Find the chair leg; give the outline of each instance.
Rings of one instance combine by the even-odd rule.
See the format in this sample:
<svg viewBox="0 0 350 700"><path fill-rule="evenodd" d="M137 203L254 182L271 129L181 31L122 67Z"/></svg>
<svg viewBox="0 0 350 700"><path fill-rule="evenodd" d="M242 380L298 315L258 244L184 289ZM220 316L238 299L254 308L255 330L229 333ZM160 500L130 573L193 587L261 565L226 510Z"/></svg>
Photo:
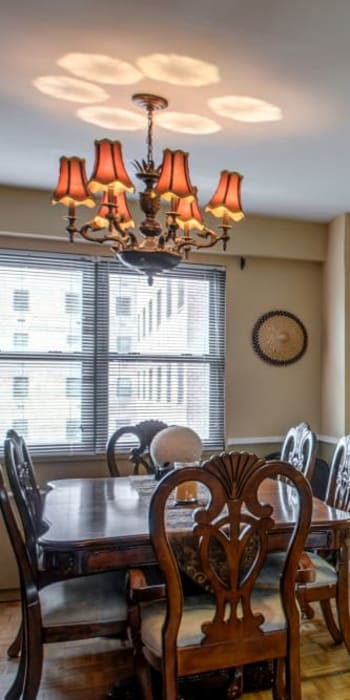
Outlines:
<svg viewBox="0 0 350 700"><path fill-rule="evenodd" d="M18 630L15 638L9 647L7 651L7 654L8 658L14 658L18 657L21 649L22 641L22 623L21 623Z"/></svg>
<svg viewBox="0 0 350 700"><path fill-rule="evenodd" d="M242 696L243 692L243 667L242 666L235 668L233 678L230 682L225 694L227 700L233 700Z"/></svg>
<svg viewBox="0 0 350 700"><path fill-rule="evenodd" d="M341 632L336 622L333 612L330 599L320 601L320 604L323 616L328 629L335 643L339 644L343 641L343 637Z"/></svg>
<svg viewBox="0 0 350 700"><path fill-rule="evenodd" d="M25 658L25 668L22 691L23 693L23 700L36 700L39 689L41 679L43 660L43 654L42 623L38 600L35 603L27 607L23 619L23 633L22 654Z"/></svg>
<svg viewBox="0 0 350 700"><path fill-rule="evenodd" d="M140 697L144 700L154 700L152 679L151 672L150 668L148 664L145 660L142 661L139 659L136 666L137 672L137 679L140 692Z"/></svg>
<svg viewBox="0 0 350 700"><path fill-rule="evenodd" d="M19 654L15 654L16 643L20 646L21 653L20 656L16 675L10 687L5 696L5 700L19 700L22 696L24 681L26 672L27 662L25 638L25 628L23 622L26 619L24 606L22 601L21 609L22 611L22 620L16 636L9 648L8 655L12 649L14 658Z"/></svg>
<svg viewBox="0 0 350 700"><path fill-rule="evenodd" d="M275 659L274 662L274 681L272 689L273 700L286 700L285 683L284 676L285 664L283 659Z"/></svg>
<svg viewBox="0 0 350 700"><path fill-rule="evenodd" d="M19 700L22 696L22 690L24 681L26 665L25 651L23 647L19 661L16 675L14 680L11 686L5 695L5 700Z"/></svg>

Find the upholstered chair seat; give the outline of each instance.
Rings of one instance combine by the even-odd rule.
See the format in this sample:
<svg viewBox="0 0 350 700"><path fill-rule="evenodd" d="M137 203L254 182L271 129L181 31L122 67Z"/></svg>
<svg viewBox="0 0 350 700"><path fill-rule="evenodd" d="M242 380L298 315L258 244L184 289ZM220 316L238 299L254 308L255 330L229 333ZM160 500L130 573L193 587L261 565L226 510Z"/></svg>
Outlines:
<svg viewBox="0 0 350 700"><path fill-rule="evenodd" d="M320 586L335 586L337 583L337 573L333 565L316 553L308 552L307 554L313 574L307 582L307 586L311 588L317 588ZM257 580L257 587L269 589L274 588L278 589L280 578L284 564L285 556L283 552L275 552L269 554Z"/></svg>
<svg viewBox="0 0 350 700"><path fill-rule="evenodd" d="M102 625L110 621L125 620L127 616L126 596L122 588L123 579L119 572L113 572L99 574L53 583L39 591L39 596L44 627L50 627L68 625Z"/></svg>
<svg viewBox="0 0 350 700"><path fill-rule="evenodd" d="M183 613L176 645L180 648L188 647L200 644L204 636L201 626L207 621L213 619L216 609L215 602L212 596L201 595L185 598ZM158 657L162 657L162 629L164 624L166 611L166 604L161 601L144 606L141 616L141 633L142 643ZM279 591L254 591L252 598L252 611L263 615L264 621L261 628L263 632L268 632L273 630L284 629L286 624Z"/></svg>

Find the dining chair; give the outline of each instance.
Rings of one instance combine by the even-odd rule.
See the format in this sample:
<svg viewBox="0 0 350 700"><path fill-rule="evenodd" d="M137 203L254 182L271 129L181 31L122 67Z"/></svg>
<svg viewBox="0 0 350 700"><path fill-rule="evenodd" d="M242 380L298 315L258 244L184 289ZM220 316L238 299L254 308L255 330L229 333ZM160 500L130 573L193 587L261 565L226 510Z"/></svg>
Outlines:
<svg viewBox="0 0 350 700"><path fill-rule="evenodd" d="M130 434L136 437L138 443L137 447L133 447L130 452L129 460L132 464L132 474L139 474L141 468L148 474L154 473L155 467L149 452L149 448L153 438L159 431L167 427L167 424L159 420L153 420L149 419L134 425L123 426L116 430L108 439L106 450L108 466L111 476L116 477L120 476L120 470L118 466L116 451L118 442L122 437Z"/></svg>
<svg viewBox="0 0 350 700"><path fill-rule="evenodd" d="M130 571L131 618L130 626L135 652L135 665L142 699L154 699L151 669L161 672L163 699L178 700L178 685L183 679L225 669L240 669L245 664L274 659L274 700L301 700L299 629L300 617L294 591L297 568L311 521L312 495L309 483L301 472L280 461L269 462L250 453L229 452L212 457L201 466L172 471L161 480L152 497L149 510L149 525L151 539L166 585L153 588L145 586L140 571ZM255 588L255 581L267 555L269 534L275 525L273 507L266 499L260 500L259 489L265 480L281 476L293 483L299 502L298 516L290 533L279 589L261 592ZM206 582L204 594L186 596L183 590L178 551L179 536L185 548L193 550L202 573L200 580ZM173 491L184 481L199 481L201 497L195 509L178 509L173 504ZM233 697L242 676L239 672L234 675L226 696ZM184 527L183 518L186 513L191 523Z"/></svg>
<svg viewBox="0 0 350 700"><path fill-rule="evenodd" d="M4 444L4 465L9 483L22 526L27 550L31 559L32 567L35 576L36 584L39 590L50 584L65 580L69 577L73 580L72 574L68 576L64 569L55 561L52 565L44 558L37 541L38 537L45 529L45 524L42 519L43 495L39 486L29 448L24 438L11 428L7 432ZM22 634L22 625L21 624L17 634L6 654L11 658L18 656L21 648ZM125 595L125 570L115 571L114 581L120 595ZM84 585L88 587L90 583L85 583L80 579L81 583L71 584L73 586Z"/></svg>
<svg viewBox="0 0 350 700"><path fill-rule="evenodd" d="M121 595L118 591L119 582L117 572L99 574L52 583L39 590L35 565L26 542L18 526L11 507L8 494L4 484L3 475L0 468L0 507L7 532L16 559L20 582L22 617L22 636L21 653L16 677L5 696L5 700L35 700L39 691L43 662L43 644L83 639L101 636L115 636L125 640L127 636L127 608L125 595Z"/></svg>
<svg viewBox="0 0 350 700"><path fill-rule="evenodd" d="M317 444L317 437L306 422L301 422L290 428L285 437L281 448L280 459L288 462L301 471L311 483L314 469Z"/></svg>
<svg viewBox="0 0 350 700"><path fill-rule="evenodd" d="M303 611L309 618L313 617L312 603L319 602L326 626L335 643L342 643L342 634L340 629L339 620L348 615L348 608L347 601L342 600L339 594L338 563L333 551L324 550L320 552L314 551L305 553L309 561L305 565L311 574L309 580L297 583L297 596ZM338 440L331 461L325 499L327 505L343 510L350 511L350 435L345 435ZM283 557L280 553L273 553L268 556L267 563L260 576L260 584L269 587L273 586L282 565Z"/></svg>
<svg viewBox="0 0 350 700"><path fill-rule="evenodd" d="M302 422L289 429L284 439L280 450L265 455L265 459L282 459L291 462L305 473L310 482L313 493L313 495L324 500L328 480L329 466L327 462L317 454L317 438L315 434L307 423Z"/></svg>
<svg viewBox="0 0 350 700"><path fill-rule="evenodd" d="M339 594L338 565L333 552L328 551L326 563L324 557L316 553L310 554L311 563L315 570L315 579L312 585L305 586L299 593L299 597L307 603L319 601L323 616L329 631L335 642L339 643L343 640L338 620L344 615L348 615L348 606L347 601L342 600ZM326 492L325 500L328 505L341 510L350 511L350 434L346 434L339 439L334 450L329 471L329 477ZM335 601L336 617L333 611L332 601Z"/></svg>

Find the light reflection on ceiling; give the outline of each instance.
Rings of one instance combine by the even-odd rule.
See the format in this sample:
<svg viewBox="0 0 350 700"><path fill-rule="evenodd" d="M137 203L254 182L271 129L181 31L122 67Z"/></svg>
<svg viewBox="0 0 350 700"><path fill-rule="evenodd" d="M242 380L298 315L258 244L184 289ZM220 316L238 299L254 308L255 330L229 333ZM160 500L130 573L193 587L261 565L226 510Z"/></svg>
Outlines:
<svg viewBox="0 0 350 700"><path fill-rule="evenodd" d="M219 131L223 128L216 122L209 118L196 114L167 111L157 115L157 125L171 131L190 134L211 134Z"/></svg>
<svg viewBox="0 0 350 700"><path fill-rule="evenodd" d="M216 65L191 57L174 54L159 54L158 53L140 57L135 60L137 64L146 77L176 85L198 87L220 82L220 78L219 71Z"/></svg>
<svg viewBox="0 0 350 700"><path fill-rule="evenodd" d="M118 129L132 131L145 128L145 120L144 115L138 114L129 110L118 108L103 106L91 106L80 108L77 112L77 116L83 121L109 129Z"/></svg>
<svg viewBox="0 0 350 700"><path fill-rule="evenodd" d="M40 76L33 81L33 85L41 92L57 99L90 104L113 100L113 94L95 83L102 83L106 85L128 85L138 82L145 77L184 87L199 87L220 82L219 70L216 65L191 57L174 54L152 54L136 58L137 69L133 64L105 55L73 52L62 55L57 61L58 65L84 80L62 75ZM210 109L217 115L236 121L249 123L279 121L283 115L279 107L263 100L244 95L227 95L208 98L207 103ZM79 119L108 129L135 130L144 128L144 117L136 112L116 107L112 106L92 106L78 109L76 114ZM176 111L166 111L157 115L157 124L167 130L194 135L213 134L223 129L221 124L206 116Z"/></svg>
<svg viewBox="0 0 350 700"><path fill-rule="evenodd" d="M33 85L41 92L57 99L85 103L92 103L101 102L107 100L109 96L105 90L97 85L73 78L58 75L56 76L40 76L33 81Z"/></svg>
<svg viewBox="0 0 350 700"><path fill-rule="evenodd" d="M105 84L125 85L135 83L141 80L143 76L141 72L131 64L116 58L100 54L78 53L67 53L57 60L57 64L80 78Z"/></svg>
<svg viewBox="0 0 350 700"><path fill-rule="evenodd" d="M277 121L283 119L282 110L277 106L263 100L248 96L234 95L212 98L208 100L209 107L217 114L236 121L252 123L257 122L262 122Z"/></svg>

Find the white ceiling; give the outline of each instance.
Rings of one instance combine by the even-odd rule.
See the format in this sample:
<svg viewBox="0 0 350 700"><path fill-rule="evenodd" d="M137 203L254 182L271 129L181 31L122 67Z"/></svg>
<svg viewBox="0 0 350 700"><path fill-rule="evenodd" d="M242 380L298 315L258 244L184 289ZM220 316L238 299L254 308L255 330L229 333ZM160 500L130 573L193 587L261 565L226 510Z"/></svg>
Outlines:
<svg viewBox="0 0 350 700"><path fill-rule="evenodd" d="M155 53L184 55L217 65L221 80L206 87L183 87L144 77L135 85L104 86L110 94L109 105L138 111L129 98L135 92L150 92L166 96L172 110L199 114L216 120L222 128L216 133L204 136L175 133L158 127L155 132L155 156L159 163L163 147L181 148L190 152L191 181L199 187L200 201L204 204L216 188L220 169L237 170L243 174L242 196L245 213L327 221L350 208L350 0L177 0L171 4L161 0L61 0L55 3L44 0L9 0L1 6L0 35L2 56L0 82L1 105L0 114L0 184L53 189L57 180L58 159L61 154L86 156L89 172L93 161L93 139L106 137L122 140L126 167L134 180L131 162L146 156L145 131L112 131L78 120L76 110L83 105L70 101L54 99L38 91L32 81L41 75L60 75L65 72L56 63L62 55L71 52L104 54L136 65L137 57ZM284 119L260 124L239 122L212 114L207 101L213 97L233 94L251 96L268 101L281 108Z"/></svg>

